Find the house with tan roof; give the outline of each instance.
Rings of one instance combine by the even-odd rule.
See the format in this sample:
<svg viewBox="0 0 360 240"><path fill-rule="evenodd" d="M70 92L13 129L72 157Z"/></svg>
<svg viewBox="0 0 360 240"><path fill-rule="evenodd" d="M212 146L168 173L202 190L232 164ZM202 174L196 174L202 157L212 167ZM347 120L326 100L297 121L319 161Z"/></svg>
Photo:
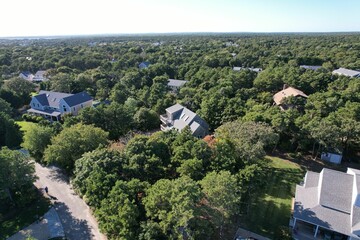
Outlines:
<svg viewBox="0 0 360 240"><path fill-rule="evenodd" d="M348 168L346 173L325 168L319 173L308 171L306 174L303 183L296 186L292 226L295 239L348 239L353 240L355 239L360 240L360 170Z"/></svg>
<svg viewBox="0 0 360 240"><path fill-rule="evenodd" d="M283 110L285 110L292 107L292 106L288 104L284 104L284 99L285 99L292 96L293 97L306 99L308 96L303 92L302 91L292 87L288 87L285 85L284 84L284 89L277 93L273 96L273 99L276 105L280 107Z"/></svg>

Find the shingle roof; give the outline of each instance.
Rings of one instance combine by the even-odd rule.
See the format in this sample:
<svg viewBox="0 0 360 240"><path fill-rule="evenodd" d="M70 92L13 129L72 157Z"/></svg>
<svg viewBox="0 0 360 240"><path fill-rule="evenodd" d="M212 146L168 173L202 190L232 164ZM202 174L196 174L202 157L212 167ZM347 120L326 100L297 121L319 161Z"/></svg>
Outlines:
<svg viewBox="0 0 360 240"><path fill-rule="evenodd" d="M169 78L168 83L167 85L173 87L180 87L184 85L187 81L185 80L178 80L174 79L170 79Z"/></svg>
<svg viewBox="0 0 360 240"><path fill-rule="evenodd" d="M39 102L40 104L44 106L48 106L49 104L48 99L45 93L42 94L40 94L33 97L36 98Z"/></svg>
<svg viewBox="0 0 360 240"><path fill-rule="evenodd" d="M75 106L82 103L92 100L92 97L88 94L85 92L79 92L81 93L74 94L70 96L68 96L62 99L70 106L70 107Z"/></svg>
<svg viewBox="0 0 360 240"><path fill-rule="evenodd" d="M353 237L358 240L357 236L353 234L353 231L359 229L360 225L360 210L356 207L353 208L353 202L352 201L354 178L358 178L360 176L351 172L351 174L337 171L324 168L320 174L308 171L306 175L304 186L297 185L296 189L294 211L294 217L301 220ZM351 212L352 207L354 212Z"/></svg>
<svg viewBox="0 0 360 240"><path fill-rule="evenodd" d="M167 112L172 113L176 112L183 109L185 107L179 104L176 104L166 109Z"/></svg>
<svg viewBox="0 0 360 240"><path fill-rule="evenodd" d="M353 70L342 68L338 68L340 69L337 69L332 72L333 74L337 74L346 76L351 77L355 77L360 76L360 71Z"/></svg>
<svg viewBox="0 0 360 240"><path fill-rule="evenodd" d="M166 109L168 113L172 114L176 113L175 117L173 120L173 126L180 131L187 126L190 126L190 128L193 133L200 127L207 129L208 127L207 123L195 113L183 106L179 104L176 104Z"/></svg>
<svg viewBox="0 0 360 240"><path fill-rule="evenodd" d="M30 73L32 72L27 71L23 71L20 73L27 77L32 74Z"/></svg>
<svg viewBox="0 0 360 240"><path fill-rule="evenodd" d="M319 204L325 207L331 208L340 211L350 213L351 211L352 192L354 176L352 175L337 171L324 168L322 172L322 183L320 189L320 199Z"/></svg>
<svg viewBox="0 0 360 240"><path fill-rule="evenodd" d="M51 107L58 108L59 107L59 103L61 99L65 98L72 95L72 94L63 93L59 92L45 91L41 90L39 93L39 95L35 96L38 100L37 96L45 94L44 95L46 96L48 102L47 104L43 104L41 105L46 105ZM41 98L43 98L42 96Z"/></svg>
<svg viewBox="0 0 360 240"><path fill-rule="evenodd" d="M278 105L280 105L282 100L287 97L292 96L296 97L299 96L306 98L309 97L306 94L299 90L292 87L289 87L285 89L280 91L281 92L276 93L273 98L275 103Z"/></svg>

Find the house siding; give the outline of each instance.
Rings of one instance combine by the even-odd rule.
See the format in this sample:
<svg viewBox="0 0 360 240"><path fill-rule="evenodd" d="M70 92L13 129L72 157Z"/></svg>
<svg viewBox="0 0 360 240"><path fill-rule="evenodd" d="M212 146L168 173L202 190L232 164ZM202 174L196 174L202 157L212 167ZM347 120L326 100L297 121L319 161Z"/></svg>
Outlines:
<svg viewBox="0 0 360 240"><path fill-rule="evenodd" d="M44 111L45 109L45 107L41 104L40 103L37 99L33 97L30 103L31 108L38 110Z"/></svg>

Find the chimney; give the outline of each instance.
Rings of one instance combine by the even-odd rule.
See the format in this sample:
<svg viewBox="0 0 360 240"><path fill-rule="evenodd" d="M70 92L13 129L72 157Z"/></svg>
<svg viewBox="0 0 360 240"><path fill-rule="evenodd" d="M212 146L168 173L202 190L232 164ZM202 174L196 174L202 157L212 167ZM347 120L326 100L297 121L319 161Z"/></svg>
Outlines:
<svg viewBox="0 0 360 240"><path fill-rule="evenodd" d="M288 85L286 84L283 85L283 90L287 89L288 87Z"/></svg>

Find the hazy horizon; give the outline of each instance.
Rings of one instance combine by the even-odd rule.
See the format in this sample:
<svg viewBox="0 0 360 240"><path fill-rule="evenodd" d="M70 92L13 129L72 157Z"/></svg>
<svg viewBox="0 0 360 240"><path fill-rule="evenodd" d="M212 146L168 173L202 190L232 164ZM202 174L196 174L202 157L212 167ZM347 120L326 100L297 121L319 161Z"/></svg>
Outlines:
<svg viewBox="0 0 360 240"><path fill-rule="evenodd" d="M207 1L201 0L196 1L190 0L177 1L173 0L136 1L124 0L120 1L112 0L95 0L90 2L83 0L55 0L51 1L41 0L5 0L0 6L5 10L0 16L0 21L4 23L0 31L1 38L68 36L104 35L174 34L179 33L319 33L360 32L360 19L357 14L360 7L360 1L354 0L342 0L314 1L308 0L298 1L276 0L271 1L261 0L248 1L244 0L211 0Z"/></svg>

